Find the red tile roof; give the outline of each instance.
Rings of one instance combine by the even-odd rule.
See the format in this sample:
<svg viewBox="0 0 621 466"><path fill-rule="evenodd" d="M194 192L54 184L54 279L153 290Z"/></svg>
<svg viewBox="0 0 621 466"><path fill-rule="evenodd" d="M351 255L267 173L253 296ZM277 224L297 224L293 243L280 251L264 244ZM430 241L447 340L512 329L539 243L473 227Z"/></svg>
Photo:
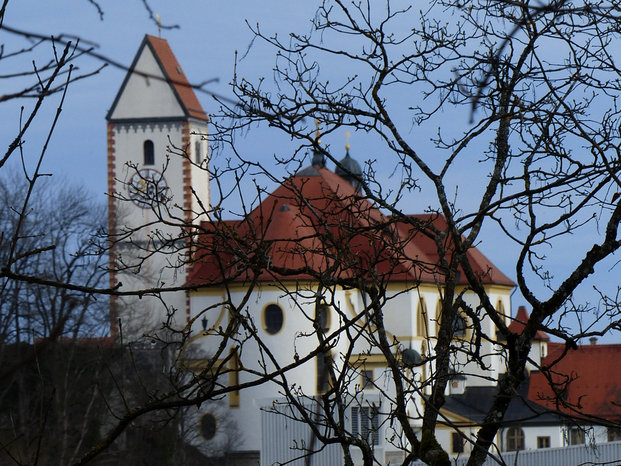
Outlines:
<svg viewBox="0 0 621 466"><path fill-rule="evenodd" d="M164 73L167 80L173 87L181 105L188 116L207 121L207 117L195 93L170 47L167 40L149 35L145 35L145 40L150 46Z"/></svg>
<svg viewBox="0 0 621 466"><path fill-rule="evenodd" d="M476 248L470 248L466 254L473 272L482 279L483 283L491 283L510 286L515 286L515 283L495 266L481 251ZM411 236L411 240L412 246L416 251L417 256L408 256L412 258L416 257L423 258L426 263L432 266L439 263L439 256L435 240L429 236L422 234L410 224L406 225L400 224L400 229L404 228L410 232L414 232ZM416 214L408 216L430 225L435 229L441 231L447 231L448 227L445 217L438 214ZM460 266L459 270L460 274L459 284L467 284L467 280ZM452 248L447 237L445 247L448 253Z"/></svg>
<svg viewBox="0 0 621 466"><path fill-rule="evenodd" d="M313 279L320 275L352 280L406 281L413 283L443 281L438 266L438 255L434 242L418 230L403 222L396 222L384 215L342 178L326 168L308 167L287 180L268 196L243 220L233 222L203 223L204 232L198 239L194 264L187 283L193 286L209 286L225 281L246 281L254 277L262 282L278 279ZM513 282L501 272L480 252L473 248L469 253L475 272L479 274L484 282L513 286ZM441 229L445 223L441 216L429 214L411 217ZM460 282L465 283L465 277L461 274ZM269 257L269 263L265 263L265 257Z"/></svg>
<svg viewBox="0 0 621 466"><path fill-rule="evenodd" d="M517 315L511 323L508 328L511 332L516 334L521 335L528 321L529 316L525 307L521 305L518 309ZM551 338L544 332L538 329L535 335L535 340L540 340L547 341Z"/></svg>
<svg viewBox="0 0 621 466"><path fill-rule="evenodd" d="M581 414L611 420L621 420L621 372L615 368L621 359L621 345L616 344L602 345L582 345L576 350L569 350L561 360L554 363L563 353L566 345L558 343L548 343L549 355L542 360L542 367L553 364L551 368L542 372L531 373L528 399L547 408L558 410L572 415ZM552 387L548 381L548 377L552 382Z"/></svg>

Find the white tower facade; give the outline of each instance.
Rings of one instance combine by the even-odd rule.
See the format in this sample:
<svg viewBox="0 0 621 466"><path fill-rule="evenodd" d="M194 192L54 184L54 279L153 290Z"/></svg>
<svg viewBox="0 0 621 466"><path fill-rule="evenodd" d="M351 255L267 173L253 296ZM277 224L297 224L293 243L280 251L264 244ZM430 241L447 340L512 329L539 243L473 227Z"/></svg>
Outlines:
<svg viewBox="0 0 621 466"><path fill-rule="evenodd" d="M190 230L187 226L206 218L209 199L207 117L166 40L146 35L107 115L109 216L111 284L121 292L142 292L138 295L113 296L111 300L111 315L112 335L132 341L144 335L155 335L166 329L184 327L190 307L185 291L156 292L151 290L178 288L184 285L186 278Z"/></svg>

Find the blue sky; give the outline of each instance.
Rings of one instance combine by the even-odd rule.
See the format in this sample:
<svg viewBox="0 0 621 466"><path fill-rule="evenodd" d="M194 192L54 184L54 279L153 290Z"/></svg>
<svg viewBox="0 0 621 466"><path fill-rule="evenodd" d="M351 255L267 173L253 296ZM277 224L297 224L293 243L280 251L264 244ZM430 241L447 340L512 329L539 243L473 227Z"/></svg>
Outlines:
<svg viewBox="0 0 621 466"><path fill-rule="evenodd" d="M194 82L215 79L220 81L210 85L209 90L229 95L226 85L232 75L235 49L245 53L252 36L244 22L245 18L258 17L269 27L284 17L290 27L297 14L302 18L310 17L291 2L247 2L184 1L177 5L166 1L151 1L150 6L161 16L163 24L178 24L180 29L162 30L161 36L169 40L187 76ZM127 66L130 64L145 33L157 35L158 31L140 0L121 2L105 2L103 20L100 20L97 10L86 1L50 2L21 0L9 3L4 22L5 26L46 35L68 35L82 38L82 46L92 43L96 45L96 52ZM105 152L105 115L121 83L125 71L109 66L96 76L74 84L69 89L62 116L46 159L46 169L55 175L63 175L86 184L101 195L106 189ZM46 103L46 112L26 139L25 149L29 158L33 159L37 156L41 138L59 99L54 98ZM19 107L24 104L27 109L33 105L33 101L14 101L0 109L3 125L0 133L3 139L9 138L17 126ZM4 60L3 71L30 68L31 56L24 59ZM6 49L26 46L27 42L0 30ZM96 68L99 62L82 57L77 63L81 71L87 72ZM37 61L40 67L51 54L51 46L46 44L38 48ZM198 95L208 113L212 101L205 95ZM258 63L267 63L269 56L254 56Z"/></svg>
<svg viewBox="0 0 621 466"><path fill-rule="evenodd" d="M247 1L185 1L176 3L161 0L149 2L153 10L161 16L164 25L175 24L180 28L161 31L161 36L167 39L191 82L196 83L208 80L219 80L207 86L209 90L225 96L231 95L227 85L233 73L235 50L240 58L237 72L253 81L262 75L270 78L275 59L273 51L257 41L248 55L245 54L253 37L246 24L246 20L254 25L259 22L264 31L278 32L284 38L290 30L301 31L309 29L316 2L298 2L289 0ZM53 176L85 184L100 201L105 202L106 178L106 160L105 117L126 71L109 66L97 75L70 86L59 124L50 144L44 167ZM145 33L158 35L158 31L140 0L102 3L105 17L101 21L97 10L86 0L49 2L30 0L10 1L3 24L14 28L46 35L69 35L83 38L83 45L90 43L96 45L96 52L129 66ZM515 278L513 267L517 250L491 227L484 231L480 248L510 277ZM382 146L363 135L352 135L352 155L362 162L369 158L378 160L378 174L388 187L399 180L390 177L393 168L382 160ZM46 101L44 112L25 139L24 154L28 164L32 164L38 155L50 121L58 103L58 95ZM261 131L249 134L248 147L253 147L250 156L269 164L275 155L287 150L287 141ZM17 129L20 105L32 106L33 101L12 101L0 105L0 136L5 146ZM575 247L589 241L589 237L579 236L549 254L557 261L554 268L561 274L577 259L570 252ZM402 208L409 213L422 212L432 201L434 195L423 191L406 199ZM482 184L471 178L477 167L475 163L457 176L460 196ZM31 56L27 59L2 60L2 74L28 67ZM7 50L24 46L26 41L0 30L1 40ZM611 263L599 268L598 284L608 280L613 288L616 284L611 275ZM99 66L96 60L84 58L79 60L80 71L87 72ZM468 125L468 118L465 114L460 116L446 115L452 125ZM39 64L51 53L50 44L42 45L36 56ZM198 94L207 113L213 110L214 102L205 94ZM327 143L336 145L344 144L344 134L334 134ZM517 293L513 300L513 308L525 303ZM324 68L338 68L338 62L324 63ZM593 296L589 290L592 284L583 287L587 296Z"/></svg>

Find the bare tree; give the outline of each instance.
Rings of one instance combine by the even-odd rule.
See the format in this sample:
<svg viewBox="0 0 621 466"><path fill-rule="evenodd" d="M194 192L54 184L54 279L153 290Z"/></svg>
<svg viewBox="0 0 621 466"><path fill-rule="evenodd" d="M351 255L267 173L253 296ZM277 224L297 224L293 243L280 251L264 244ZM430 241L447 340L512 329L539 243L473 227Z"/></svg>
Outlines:
<svg viewBox="0 0 621 466"><path fill-rule="evenodd" d="M18 463L85 464L103 456L104 460L125 454L125 458L140 458L153 451L144 450L130 457L127 450L132 441L147 447L150 431L161 426L170 442L157 441L164 447L191 447L182 433L181 412L188 413L207 401L217 401L235 389L217 380L231 373L227 346L201 362L204 371L187 366L190 351L185 351L191 333L184 326L186 315L177 316L167 302L167 293L184 292L183 284L173 288L160 284L119 289L121 284L110 285L103 262L107 260L108 246L119 244L119 237L93 236L101 232L102 211L85 200L84 192L58 188L62 184L42 169L69 89L74 82L97 73L107 64L128 68L112 59L95 53L89 43L64 36L58 37L2 26L3 31L22 37L27 46L4 47L0 60L21 59L25 67L8 76L3 76L7 91L0 98L1 103L20 98L32 103L16 116L19 120L18 130L0 161L0 168L5 174L10 166L14 171L3 188L0 282L3 297L2 306L0 354L7 363L2 369L2 452L6 459ZM137 345L109 348L110 340L102 340L105 348L91 351L90 337L102 331L109 316L102 308L109 296L150 297L170 318L161 334L146 334ZM130 265L138 267L161 247L184 257L193 233L187 222L190 213L173 209L159 196L152 207L157 214L153 225L140 225L136 228L153 228L156 241L163 225L179 227L179 237L166 234L154 249L148 246L131 252L138 257ZM41 115L44 104L57 106L40 147L26 146L23 141ZM75 66L86 54L99 59L103 64L81 74L76 73ZM227 445L214 445L213 455L221 457ZM0 14L1 25L9 2L4 2ZM170 459L171 449L154 458ZM181 148L174 157L186 157L186 148ZM247 385L252 386L269 379L267 375ZM53 442L55 433L62 437L60 447ZM27 380L33 396L24 396ZM103 14L97 2L91 2L98 13ZM182 322L181 327L172 323L176 317ZM142 435L136 434L136 426L143 427ZM172 267L184 265L173 260ZM235 333L234 323L228 332ZM152 15L147 1L145 9Z"/></svg>
<svg viewBox="0 0 621 466"><path fill-rule="evenodd" d="M307 424L312 433L298 454L307 457L331 444L339 445L346 463L351 465L353 448L360 449L365 465L375 462L374 444L379 425L404 454L403 463L419 458L430 464L448 464L448 456L436 439L446 387L455 369L467 367L480 379L493 378L499 390L473 441L470 464L481 464L490 451L510 402L518 392L536 331L545 330L573 347L580 338L605 334L619 327L618 302L609 295L591 318L573 296L600 262L606 262L620 245L617 235L621 212L618 202L618 71L608 46L616 38L619 6L615 3L574 5L564 1L542 4L487 1L464 4L437 1L420 11L391 3L336 1L321 3L308 35L293 32L286 42L255 29L257 40L264 40L278 51L273 88L234 77L235 106L223 100L210 139L233 157L226 166L206 166L215 185L214 201L197 212L181 212L159 195L151 200L157 223L177 228L179 235L156 238L179 258L210 266L184 287L123 290L88 281L94 276L54 275L35 267L55 248L38 235L24 239L41 173L40 162L25 172L23 201L1 220L7 222L0 279L11 297L31 287L45 291L36 303L8 308L1 333L6 343L58 337L69 328L80 329L74 295L88 296L89 310L93 294L151 296L166 307L166 294L206 286L223 288L223 297L195 311L186 327L166 322L165 332L146 337L158 343L167 383L156 390L141 390L142 397L130 397L120 385L107 409L114 415L98 442L71 457L76 464L86 464L116 442L133 422L174 413L275 381L286 403L275 402L273 409ZM272 163L258 164L239 148L237 134L263 121L298 144L278 162L292 174L299 172L308 151L335 164L360 190L332 191L319 206L309 203L302 184L286 183L276 197L281 202L254 209L267 193L258 183L255 198L240 195L237 219L224 220L225 207L238 192L245 178L261 176L276 184ZM472 252L491 223L516 244L515 271L519 290L534 310L520 335L509 330L508 321L490 297L488 271L479 269ZM76 79L70 64L85 50L62 42L46 66L26 72L33 81L3 98L32 97L36 103L0 161L1 168L15 155L42 102L55 93L62 101L67 85ZM305 319L285 357L270 345L249 305L267 276ZM441 298L437 313L421 304L420 311L434 328L425 330L425 351L417 352L388 335L385 310L407 293L415 292L423 282L435 285ZM394 190L388 190L374 160L359 173L328 145L319 143L344 127L383 142L382 165L392 165L400 176ZM579 231L594 235L573 264L553 278L544 252ZM293 384L295 370L317 363L323 377L312 390ZM403 199L422 189L432 204L426 215L412 216L403 206ZM417 236L433 245L432 261L410 255L406 247ZM294 238L270 229L280 218L296 221L306 236ZM368 377L367 368L376 354L383 358L386 385ZM387 286L400 266L413 277L397 294ZM389 402L379 407L362 395L365 383L373 384ZM503 377L486 373L489 352L503 359ZM455 180L466 170L473 181L463 196ZM39 319L43 304L57 294L59 306ZM582 318L579 331L563 324L572 313ZM209 336L209 352L199 352L198 336ZM334 322L325 326L319 316L327 305ZM172 155L192 160L189 147L180 147ZM188 218L210 217L200 225L187 223ZM146 248L139 261L162 250ZM465 123L446 125L446 116ZM309 279L313 285L290 287ZM70 239L65 243L70 249L79 244ZM320 120L319 136L312 119ZM356 303L347 290L356 290Z"/></svg>
<svg viewBox="0 0 621 466"><path fill-rule="evenodd" d="M106 282L105 260L100 243L105 237L105 228L102 222L103 208L90 200L83 187L56 186L48 180L43 180L34 188L32 200L27 204L28 210L24 211L26 192L17 173L13 172L4 178L0 188L2 195L2 219L4 232L14 232L13 236L5 237L0 245L3 255L3 263L11 265L11 269L20 275L46 278L61 283L78 282L86 287L99 288ZM91 295L48 287L34 282L22 282L5 278L2 282L3 307L2 338L3 344L26 342L61 336L96 336L107 333L106 302Z"/></svg>
<svg viewBox="0 0 621 466"><path fill-rule="evenodd" d="M21 181L22 173L15 171L5 171L0 186L2 197L0 216L4 235L0 243L3 266L17 276L36 277L28 281L3 276L0 286L2 297L2 337L0 347L0 359L2 363L2 435L3 455L20 464L46 460L55 453L53 462L67 464L83 445L97 421L94 411L101 412L101 398L99 409L94 410L98 396L95 380L105 366L97 360L97 349L83 349L72 345L76 340L95 342L108 331L107 300L87 292L74 291L37 283L36 278L58 283L78 283L85 288L100 289L106 282L106 256L101 254L99 243L104 238L103 209L90 199L84 188L54 185L49 179L40 180L30 192Z"/></svg>
<svg viewBox="0 0 621 466"><path fill-rule="evenodd" d="M16 30L3 24L9 1L0 6L0 28L24 40L3 43L0 62L11 62L12 73L1 76L4 85L0 102L5 103L19 99L25 104L15 118L17 129L0 159L2 201L0 207L0 288L1 292L0 343L1 376L0 381L1 454L4 462L19 464L83 464L99 454L123 434L146 447L150 432L158 427L168 431L160 435L169 439L177 439L177 404L168 402L178 387L170 384L170 362L159 349L130 349L118 347L109 337L109 296L116 291L109 283L105 208L92 201L86 189L73 186L43 170L69 88L77 81L97 73L109 63L120 64L94 53L91 44L77 39ZM132 458L152 457L170 459L171 452L133 448ZM103 64L76 73L75 66L89 54L95 55ZM118 441L108 457L129 453ZM47 123L43 107L56 105L56 111ZM36 141L40 134L42 145L26 144L24 140ZM97 2L90 2L98 13L103 14ZM145 290L130 290L129 294L139 295ZM138 360L147 358L150 364L140 364ZM135 433L142 427L143 436ZM171 443L161 442L164 448Z"/></svg>
<svg viewBox="0 0 621 466"><path fill-rule="evenodd" d="M290 385L284 372L279 382L288 402L298 408L292 416L307 422L322 444L340 443L349 464L349 446L360 447L366 464L373 464L373 442L345 429L344 407L351 403L344 394L360 370L349 358L359 337L384 355L395 392L386 419L398 426L406 461L419 458L430 464L448 464L448 458L435 437L448 382L457 360L485 368L484 344L501 348L504 376L497 378L498 392L475 436L469 465L481 464L490 452L508 406L523 381L535 332L543 330L565 342L569 350L586 336L604 335L619 328L618 302L608 290L601 305L579 304L576 295L601 262L606 264L621 245L618 230L621 208L617 201L619 158L618 68L609 48L617 38L619 5L614 2L591 4L484 1L465 4L437 1L421 9L391 3L323 1L307 34L293 32L285 40L255 28L256 37L275 47L274 87L265 78L255 85L236 74L231 86L241 105L222 104L212 141L220 141L224 150L237 156L240 164L275 181L271 167L249 160L230 131L249 131L259 121L281 131L300 145L277 162L295 173L312 147L361 185L360 197L389 213L385 220L376 215L369 224L370 238L398 251L394 238L382 240L391 228L404 228L433 242L437 263L429 265L403 255L413 269L434 268L441 296L436 335L429 335L433 371L421 381L404 371L398 343L386 338L383 324L385 304L391 298L381 276L369 277L369 262L346 277L339 268L357 263L347 252L356 233L310 212L301 215L308 224L326 222L321 246L299 245L300 257L313 250L325 256L326 263L293 267L273 260L276 238L265 238L278 209L262 213L263 230L253 223L244 230L235 223L234 230L223 242L230 252L226 266L229 280L247 272L249 288L260 271L284 278L305 272L318 283L321 298L338 310L340 326L334 334L311 333L319 341L307 355L320 355L333 347L333 363L327 364L335 388L326 393L317 412L297 400L302 393ZM515 244L515 273L519 290L533 310L521 334L511 332L485 287L486 274L476 268L470 252L481 241L481 231L493 225ZM322 139L345 127L384 143L380 162L368 161L362 174L353 173L330 146L320 144L311 119L319 120ZM356 288L367 298L359 315L367 320L352 321L333 298L336 286ZM428 190L432 202L427 218L407 215L401 199L418 190ZM592 239L572 248L576 259L562 270L552 270L550 256L579 233ZM385 189L379 166L392 166L401 177L393 190ZM299 186L293 186L282 201L302 211L306 201ZM416 414L407 408L412 390L428 394ZM286 368L262 341L256 341L265 360L281 369ZM455 345L456 320L464 314L468 338ZM298 303L313 298L284 286L280 289ZM249 320L243 306L227 300L226 305ZM203 233L217 239L228 231L219 224L216 230ZM344 348L342 337L354 327L357 331ZM457 180L467 171L469 182L465 189ZM465 300L466 291L477 295L476 304ZM580 324L567 326L568 316L577 316ZM423 423L417 432L411 428L414 418ZM257 339L252 325L245 335ZM492 331L486 330L483 321L492 321ZM338 229L345 238L330 237ZM233 233L245 232L243 241Z"/></svg>

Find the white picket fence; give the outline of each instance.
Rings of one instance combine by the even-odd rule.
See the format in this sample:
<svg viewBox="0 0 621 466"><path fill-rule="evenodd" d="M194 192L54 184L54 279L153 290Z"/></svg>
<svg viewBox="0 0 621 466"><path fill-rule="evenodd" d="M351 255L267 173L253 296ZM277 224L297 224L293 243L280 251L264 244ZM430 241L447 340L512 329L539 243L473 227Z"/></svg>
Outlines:
<svg viewBox="0 0 621 466"><path fill-rule="evenodd" d="M594 466L598 465L613 466L621 466L621 441L592 445L583 445L515 452L502 452L502 461L509 466ZM454 461L455 466L464 466L467 462L467 458L461 458ZM489 458L485 461L485 466L495 466L499 464L496 460ZM410 466L424 466L423 462L416 461L410 464Z"/></svg>
<svg viewBox="0 0 621 466"><path fill-rule="evenodd" d="M289 419L285 416L267 411L261 413L262 447L260 454L260 466L270 466L284 464L293 466L304 465L303 452L308 450L312 439L310 428L306 424ZM592 445L586 445L502 453L502 461L508 466L621 466L621 441ZM323 446L317 442L312 446L320 451L314 454L310 463L314 466L337 466L343 464L343 453L339 445L335 444ZM454 460L454 466L464 466L467 462L467 457ZM375 451L377 460L383 458L383 449L380 445ZM489 457L484 466L494 466L500 464L494 459ZM424 466L423 462L411 462L409 466Z"/></svg>

